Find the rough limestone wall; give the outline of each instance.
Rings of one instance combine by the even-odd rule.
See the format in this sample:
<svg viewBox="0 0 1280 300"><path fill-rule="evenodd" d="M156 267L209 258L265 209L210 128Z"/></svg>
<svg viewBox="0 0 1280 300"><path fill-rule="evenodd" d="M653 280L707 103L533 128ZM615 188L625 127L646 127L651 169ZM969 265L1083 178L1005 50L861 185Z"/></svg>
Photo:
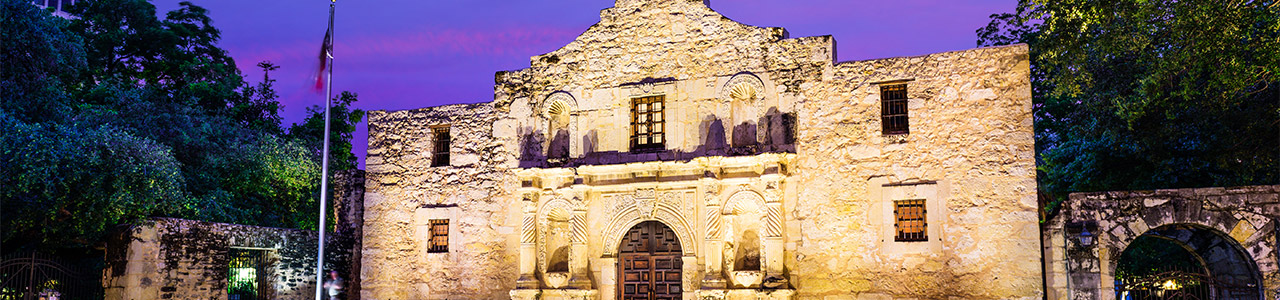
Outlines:
<svg viewBox="0 0 1280 300"><path fill-rule="evenodd" d="M267 275L274 284L268 288L274 299L314 299L316 235L311 231L274 228L163 218L156 218L131 227L116 237L122 239L108 243L122 247L108 247L106 255L109 259L104 273L105 299L143 300L148 299L205 299L218 300L227 298L228 254L232 247L243 248L270 249L271 273Z"/></svg>
<svg viewBox="0 0 1280 300"><path fill-rule="evenodd" d="M446 106L402 111L372 111L369 116L370 146L366 161L366 183L361 298L366 299L505 299L515 282L516 250L509 245L510 228L501 226L507 217L510 193L519 187L515 178L503 165L514 158L500 151L502 144L491 138L495 116L491 103ZM429 213L450 220L449 249L448 253L427 253L427 235L424 224ZM433 144L432 126L450 125L451 143L451 166L431 167Z"/></svg>
<svg viewBox="0 0 1280 300"><path fill-rule="evenodd" d="M801 84L805 99L800 110L797 171L802 187L795 213L802 234L791 270L800 299L815 299L827 296L885 298L948 298L985 299L1040 298L1041 290L1034 151L1027 46L1017 45L906 57L838 63L824 81ZM896 184L919 184L935 188L944 207L926 207L931 221L940 213L941 229L930 233L931 244L896 243L886 230L884 205L893 204L877 196ZM879 82L908 79L910 135L891 137L882 136Z"/></svg>
<svg viewBox="0 0 1280 300"><path fill-rule="evenodd" d="M345 286L344 290L347 295L359 295L360 288L361 250L362 246L364 206L363 202L365 186L365 171L357 169L332 173L332 183L334 192L331 212L335 226L330 243L326 245L326 251L341 255L337 263L327 262L326 269L337 270L344 281Z"/></svg>

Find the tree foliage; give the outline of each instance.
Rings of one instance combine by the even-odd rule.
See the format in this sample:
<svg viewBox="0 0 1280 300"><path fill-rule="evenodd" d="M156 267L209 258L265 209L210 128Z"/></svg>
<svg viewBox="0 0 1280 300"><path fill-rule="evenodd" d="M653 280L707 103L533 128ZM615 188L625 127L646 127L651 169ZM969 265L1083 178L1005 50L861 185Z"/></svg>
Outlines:
<svg viewBox="0 0 1280 300"><path fill-rule="evenodd" d="M228 53L217 46L220 35L205 9L187 2L159 19L153 6L145 0L112 0L80 1L68 10L78 17L67 21L22 0L4 0L0 13L3 68L0 90L5 95L0 110L0 182L4 187L0 193L0 238L8 252L17 247L80 247L93 245L112 226L156 215L252 225L315 229L319 188L322 120L308 119L285 130L270 72L280 67L262 61L263 81L249 85ZM364 112L349 107L358 100L354 93L342 93L335 114L333 147L345 168L355 168L349 138Z"/></svg>
<svg viewBox="0 0 1280 300"><path fill-rule="evenodd" d="M1015 12L993 15L989 25L978 30L978 46L1024 43L1030 44L1039 176L1043 191L1061 196L1068 192L1268 184L1280 183L1280 54L1280 5L1275 1L1184 1L1168 0L1114 1L1092 0L1040 1L1021 0Z"/></svg>

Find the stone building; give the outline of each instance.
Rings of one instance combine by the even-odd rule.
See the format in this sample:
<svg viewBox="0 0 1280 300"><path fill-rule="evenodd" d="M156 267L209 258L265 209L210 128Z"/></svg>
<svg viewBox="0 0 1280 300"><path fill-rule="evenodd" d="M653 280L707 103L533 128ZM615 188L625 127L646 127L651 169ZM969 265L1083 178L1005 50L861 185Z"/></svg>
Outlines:
<svg viewBox="0 0 1280 300"><path fill-rule="evenodd" d="M791 38L783 28L757 27L734 22L697 0L621 0L601 12L601 20L560 50L532 57L530 68L496 73L493 102L370 113L361 274L363 299L886 299L899 298L1040 299L1043 290L1037 206L1028 49L1020 45L871 60L836 62L835 41L829 36Z"/></svg>

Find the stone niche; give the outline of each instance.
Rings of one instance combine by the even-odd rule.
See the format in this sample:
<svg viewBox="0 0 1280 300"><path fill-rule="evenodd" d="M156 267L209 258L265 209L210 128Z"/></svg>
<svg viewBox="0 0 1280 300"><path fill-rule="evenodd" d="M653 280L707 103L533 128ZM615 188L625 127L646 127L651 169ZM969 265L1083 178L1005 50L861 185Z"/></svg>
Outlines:
<svg viewBox="0 0 1280 300"><path fill-rule="evenodd" d="M622 238L634 226L646 221L658 221L673 231L679 246L680 293L684 299L701 298L788 298L792 294L783 262L784 223L781 219L786 189L791 188L782 165L795 157L791 154L770 154L757 156L697 159L687 162L654 162L620 165L584 166L573 169L517 169L520 181L525 183L519 192L521 210L519 281L509 295L515 299L615 299L625 279L619 277Z"/></svg>

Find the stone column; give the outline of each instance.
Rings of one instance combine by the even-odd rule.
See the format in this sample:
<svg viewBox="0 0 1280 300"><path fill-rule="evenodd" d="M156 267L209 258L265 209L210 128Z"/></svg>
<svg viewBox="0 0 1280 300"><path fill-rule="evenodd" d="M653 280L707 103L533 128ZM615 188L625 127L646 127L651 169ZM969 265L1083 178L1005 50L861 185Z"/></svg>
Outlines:
<svg viewBox="0 0 1280 300"><path fill-rule="evenodd" d="M726 287L726 282L723 276L723 260L722 255L723 242L721 239L721 212L719 201L716 202L713 194L708 193L704 215L706 228L704 258L705 270L701 284L702 288L708 288L721 289Z"/></svg>
<svg viewBox="0 0 1280 300"><path fill-rule="evenodd" d="M765 281L761 283L763 288L787 288L788 283L784 273L784 248L782 210L782 192L779 188L782 182L770 182L764 193L765 203L764 242L762 246L763 253L762 260Z"/></svg>
<svg viewBox="0 0 1280 300"><path fill-rule="evenodd" d="M571 222L570 259L569 257L571 277L568 284L570 288L579 289L590 289L589 271L587 262L586 225L586 216L587 212L584 207L577 207L573 213L573 218Z"/></svg>
<svg viewBox="0 0 1280 300"><path fill-rule="evenodd" d="M600 268L599 295L601 300L612 300L616 298L617 280L617 257L604 257L600 259Z"/></svg>
<svg viewBox="0 0 1280 300"><path fill-rule="evenodd" d="M682 257L682 299L694 299L695 295L694 292L697 285L695 281L697 277L695 273L697 264L697 257L690 255Z"/></svg>
<svg viewBox="0 0 1280 300"><path fill-rule="evenodd" d="M762 248L764 252L763 261L764 278L774 278L771 280L781 280L785 281L783 274L783 239L781 233L781 203L776 201L766 203L767 213L765 228L765 236Z"/></svg>
<svg viewBox="0 0 1280 300"><path fill-rule="evenodd" d="M519 270L520 274L516 284L517 289L536 289L539 287L537 278L535 274L536 264L536 229L535 224L536 210L536 206L531 197L527 197L522 201L523 215L523 220L521 228L521 239L519 263Z"/></svg>

